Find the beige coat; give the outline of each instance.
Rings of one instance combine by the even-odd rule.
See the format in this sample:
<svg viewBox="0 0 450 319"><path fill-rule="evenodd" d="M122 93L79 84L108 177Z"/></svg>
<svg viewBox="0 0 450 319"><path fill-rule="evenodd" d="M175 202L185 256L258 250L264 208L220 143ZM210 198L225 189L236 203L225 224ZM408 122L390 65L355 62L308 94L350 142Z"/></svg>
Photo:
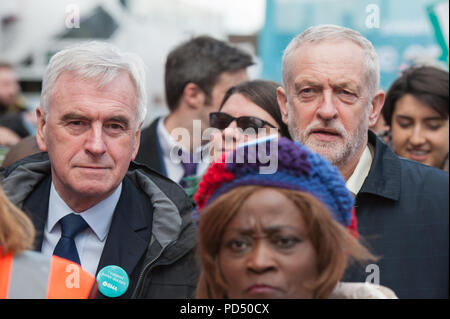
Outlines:
<svg viewBox="0 0 450 319"><path fill-rule="evenodd" d="M366 282L359 283L347 282L340 282L336 287L330 299L398 299L395 293L390 289L386 287L379 285L373 284Z"/></svg>

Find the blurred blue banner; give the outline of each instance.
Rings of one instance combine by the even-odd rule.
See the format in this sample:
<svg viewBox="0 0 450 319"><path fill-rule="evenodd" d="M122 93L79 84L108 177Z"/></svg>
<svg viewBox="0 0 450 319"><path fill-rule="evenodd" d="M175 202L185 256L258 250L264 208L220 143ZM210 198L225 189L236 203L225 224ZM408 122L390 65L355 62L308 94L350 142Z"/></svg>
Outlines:
<svg viewBox="0 0 450 319"><path fill-rule="evenodd" d="M260 34L258 51L263 63L262 78L281 81L281 59L283 51L292 38L311 26L321 24L334 24L348 27L359 31L372 42L376 49L380 60L381 79L380 84L381 88L387 89L402 69L414 63L430 63L448 68L448 1L414 0L267 0L265 25Z"/></svg>

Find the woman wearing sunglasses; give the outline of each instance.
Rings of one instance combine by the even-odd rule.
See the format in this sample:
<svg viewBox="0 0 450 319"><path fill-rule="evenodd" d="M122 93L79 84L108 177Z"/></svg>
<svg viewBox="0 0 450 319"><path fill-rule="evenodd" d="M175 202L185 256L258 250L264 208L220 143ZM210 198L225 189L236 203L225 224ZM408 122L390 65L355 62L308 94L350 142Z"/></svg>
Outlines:
<svg viewBox="0 0 450 319"><path fill-rule="evenodd" d="M277 101L276 91L280 84L272 81L257 80L242 83L229 89L225 95L218 112L214 112L210 113L210 127L217 129L211 136L211 154L213 158L217 158L223 154L232 151L239 145L249 141L269 135L276 135L290 138L287 126L283 123L280 110Z"/></svg>

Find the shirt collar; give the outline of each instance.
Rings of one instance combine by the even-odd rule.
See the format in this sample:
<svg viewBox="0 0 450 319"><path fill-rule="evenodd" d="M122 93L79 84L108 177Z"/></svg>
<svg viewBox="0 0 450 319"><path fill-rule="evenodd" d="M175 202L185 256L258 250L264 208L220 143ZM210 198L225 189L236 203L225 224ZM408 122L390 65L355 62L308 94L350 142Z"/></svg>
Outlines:
<svg viewBox="0 0 450 319"><path fill-rule="evenodd" d="M359 192L365 180L369 173L373 158L369 148L366 144L366 146L355 169L353 173L347 181L346 184L347 189L355 195Z"/></svg>
<svg viewBox="0 0 450 319"><path fill-rule="evenodd" d="M121 183L112 194L92 207L80 213L80 216L87 222L89 226L96 235L100 241L103 241L106 237L111 223L115 208L120 198L122 187L122 183ZM54 187L53 181L50 188L49 206L49 212L47 226L47 231L51 232L60 219L73 212L73 211L64 201L59 195Z"/></svg>
<svg viewBox="0 0 450 319"><path fill-rule="evenodd" d="M176 147L178 148L180 147L175 140L170 134L167 130L164 124L164 122L167 117L161 117L158 122L157 127L157 134L159 138L161 149L164 155L165 156L169 157L170 155L170 151Z"/></svg>

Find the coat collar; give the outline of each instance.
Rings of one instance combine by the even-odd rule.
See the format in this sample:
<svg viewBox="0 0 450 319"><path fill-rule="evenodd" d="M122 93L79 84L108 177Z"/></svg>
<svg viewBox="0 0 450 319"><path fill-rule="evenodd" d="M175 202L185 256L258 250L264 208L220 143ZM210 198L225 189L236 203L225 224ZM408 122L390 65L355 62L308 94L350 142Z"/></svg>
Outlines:
<svg viewBox="0 0 450 319"><path fill-rule="evenodd" d="M384 197L393 200L399 200L401 189L401 167L400 160L396 154L371 131L369 131L368 137L368 141L375 149L375 153L369 173L358 195L364 193L368 193Z"/></svg>
<svg viewBox="0 0 450 319"><path fill-rule="evenodd" d="M114 212L113 219L110 228L108 236L98 266L97 271L106 266L111 265L120 265L128 274L132 274L138 262L143 256L149 244L151 235L150 231L152 222L153 208L147 196L133 185L129 178L125 177L123 181L122 192ZM48 217L49 194L51 183L51 178L47 177L41 182L25 201L24 206L24 210L32 220L37 231L34 245L34 249L40 251L43 241L44 228Z"/></svg>

